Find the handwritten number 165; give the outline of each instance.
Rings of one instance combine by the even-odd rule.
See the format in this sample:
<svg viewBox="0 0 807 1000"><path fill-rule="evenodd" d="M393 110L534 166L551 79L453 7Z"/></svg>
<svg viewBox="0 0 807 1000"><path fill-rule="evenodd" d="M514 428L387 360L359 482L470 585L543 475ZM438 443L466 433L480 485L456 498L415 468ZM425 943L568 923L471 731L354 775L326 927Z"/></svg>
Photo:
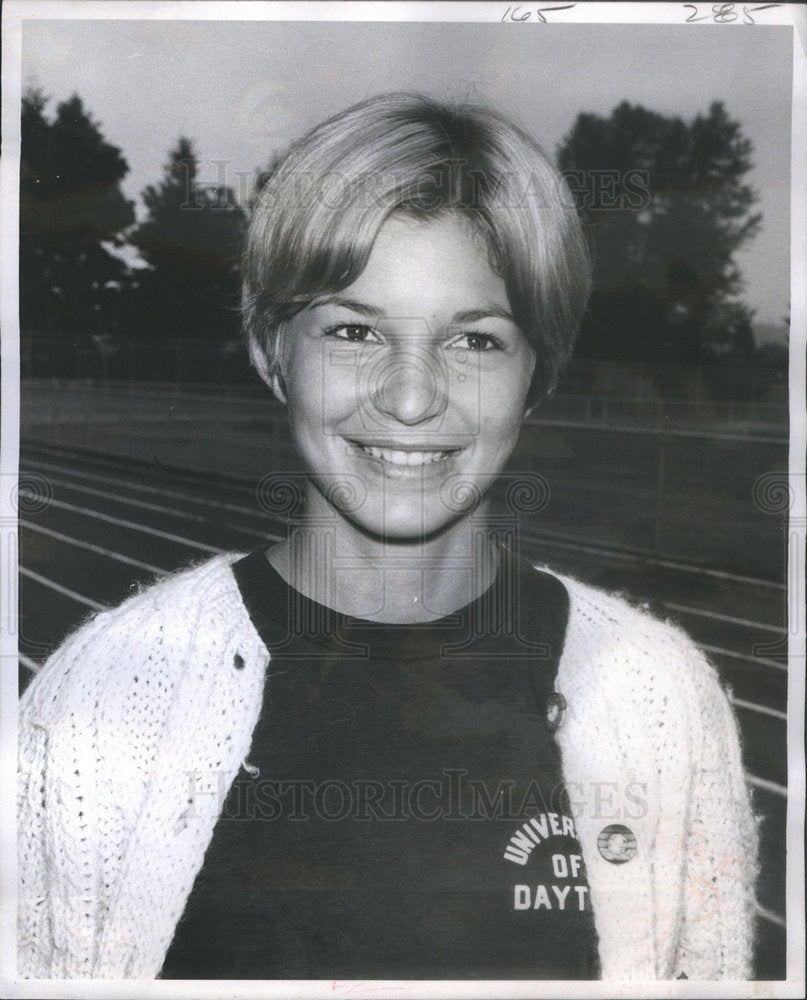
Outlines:
<svg viewBox="0 0 807 1000"><path fill-rule="evenodd" d="M502 22L521 22L530 20L532 16L533 10L527 10L523 11L520 6L513 7L509 6L506 12L501 18ZM568 5L537 8L534 11L538 19L542 23L548 23L544 13L553 13L559 11L569 10L575 7L577 3L566 4Z"/></svg>

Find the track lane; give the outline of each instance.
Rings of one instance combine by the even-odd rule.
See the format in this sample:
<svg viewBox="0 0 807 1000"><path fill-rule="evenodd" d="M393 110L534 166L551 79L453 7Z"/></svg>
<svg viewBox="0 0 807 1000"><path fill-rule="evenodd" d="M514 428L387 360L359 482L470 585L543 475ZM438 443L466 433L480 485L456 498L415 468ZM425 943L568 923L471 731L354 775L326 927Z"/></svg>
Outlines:
<svg viewBox="0 0 807 1000"><path fill-rule="evenodd" d="M207 552L250 548L282 537L283 521L261 509L253 485L201 481L200 477L163 475L162 483L146 483L134 468L127 474L123 462L107 469L93 461L79 464L40 454L24 467L49 477L54 492L53 501L22 521L21 634L21 682L23 687L44 654L95 607L111 606L162 572L204 558ZM754 657L754 648L771 644L783 630L785 591L781 585L736 574L722 574L669 560L643 560L636 553L620 554L592 546L543 537L533 531L522 533L524 555L550 563L609 589L624 589L676 621L711 651L722 677L733 689L757 811L762 815L763 854L781 857L786 800L785 734L786 674L784 661ZM783 862L772 861L759 889L765 938L783 921Z"/></svg>

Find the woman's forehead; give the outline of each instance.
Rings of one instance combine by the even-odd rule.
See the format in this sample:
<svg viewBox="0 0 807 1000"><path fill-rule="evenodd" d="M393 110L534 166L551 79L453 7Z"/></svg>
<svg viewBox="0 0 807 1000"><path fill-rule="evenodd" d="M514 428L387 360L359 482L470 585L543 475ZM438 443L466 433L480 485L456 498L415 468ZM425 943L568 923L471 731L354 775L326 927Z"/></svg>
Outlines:
<svg viewBox="0 0 807 1000"><path fill-rule="evenodd" d="M369 288L375 297L390 300L397 294L424 298L435 291L436 279L446 296L452 291L464 297L475 287L482 289L487 299L495 300L500 310L508 310L510 305L500 267L488 233L481 222L458 209L440 209L427 213L403 205L378 222L374 232L368 235L363 254L349 254L359 266L353 270L352 280L346 285L336 280L320 287L324 295L339 293L348 298L357 298L353 293L360 290L363 296ZM334 279L343 269L345 249L340 239L329 244L327 238L321 250L324 268Z"/></svg>
<svg viewBox="0 0 807 1000"><path fill-rule="evenodd" d="M450 302L456 297L493 303L501 312L509 309L504 280L492 269L487 241L476 225L460 213L443 213L431 219L413 218L403 213L394 213L381 226L373 244L366 265L353 283L340 293L348 299L370 294L383 301L394 302L397 297L418 298L424 303L441 301ZM464 300L463 309L476 308Z"/></svg>

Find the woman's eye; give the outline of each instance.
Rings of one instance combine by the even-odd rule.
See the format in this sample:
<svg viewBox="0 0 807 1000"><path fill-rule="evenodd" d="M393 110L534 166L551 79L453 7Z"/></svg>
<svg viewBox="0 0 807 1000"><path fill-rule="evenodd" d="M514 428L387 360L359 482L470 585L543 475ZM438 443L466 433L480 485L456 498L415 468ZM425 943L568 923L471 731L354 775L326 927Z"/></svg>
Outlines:
<svg viewBox="0 0 807 1000"><path fill-rule="evenodd" d="M380 338L377 332L372 328L363 324L341 324L330 327L325 330L326 335L347 341L357 343L369 342L380 343Z"/></svg>
<svg viewBox="0 0 807 1000"><path fill-rule="evenodd" d="M495 336L488 334L476 332L471 332L458 335L448 346L451 348L459 348L476 352L481 352L490 350L501 346L500 341Z"/></svg>

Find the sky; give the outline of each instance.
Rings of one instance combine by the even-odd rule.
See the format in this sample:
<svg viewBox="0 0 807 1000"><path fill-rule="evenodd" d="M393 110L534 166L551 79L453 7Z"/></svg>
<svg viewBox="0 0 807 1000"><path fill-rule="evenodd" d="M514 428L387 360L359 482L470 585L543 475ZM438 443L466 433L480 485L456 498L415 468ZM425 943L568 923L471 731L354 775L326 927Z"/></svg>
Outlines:
<svg viewBox="0 0 807 1000"><path fill-rule="evenodd" d="M322 118L381 91L408 90L490 103L514 117L553 155L581 111L606 116L623 100L686 119L707 111L711 102L720 99L754 145L754 168L747 179L758 191L763 230L738 258L746 284L745 297L762 323L780 323L789 310L789 205L790 191L791 35L789 28L763 25L723 30L720 25L656 24L460 23L166 20L25 20L22 35L22 85L38 85L55 104L77 92L109 141L121 148L131 168L122 188L133 201L147 184L159 182L168 152L181 134L193 139L200 161L200 179L228 183L241 196L248 194L253 176L280 150Z"/></svg>

